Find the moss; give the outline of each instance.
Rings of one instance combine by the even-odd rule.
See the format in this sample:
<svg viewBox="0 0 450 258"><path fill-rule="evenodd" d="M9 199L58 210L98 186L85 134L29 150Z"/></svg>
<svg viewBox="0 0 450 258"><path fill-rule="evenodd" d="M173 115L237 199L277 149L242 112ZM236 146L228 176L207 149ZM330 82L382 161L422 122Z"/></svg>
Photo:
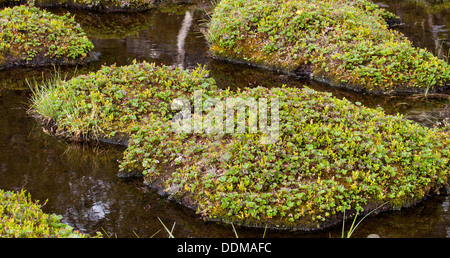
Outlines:
<svg viewBox="0 0 450 258"><path fill-rule="evenodd" d="M131 65L120 67L114 66L104 66L98 71L76 77L66 81L56 80L55 84L36 90L32 105L38 115L55 126L52 130L57 134L80 140L103 138L127 137L136 130L142 123L146 123L152 119L167 120L172 118L173 112L170 106L173 99L183 96L189 97L195 89L202 89L208 93L217 88L207 76L208 72L201 67L191 71L185 71L178 68L167 66L158 67L151 63L139 63L135 62Z"/></svg>
<svg viewBox="0 0 450 258"><path fill-rule="evenodd" d="M171 197L193 208L207 220L217 220L253 226L312 230L340 223L343 210L365 213L387 201L385 208L396 209L409 206L449 184L449 135L439 129L428 129L397 116L386 115L382 110L374 110L309 89L280 88L268 89L259 87L236 93L223 92L214 98L239 97L243 99L278 98L280 102L280 139L274 144L261 144L262 133L208 134L204 133L177 134L172 131L170 124L163 120L146 124L133 134L120 166L122 172L134 174L141 170L148 185L163 185Z"/></svg>
<svg viewBox="0 0 450 258"><path fill-rule="evenodd" d="M211 53L217 58L236 60L295 74L306 74L318 80L326 81L336 86L371 92L392 92L397 91L420 92L437 90L448 87L450 80L450 66L444 61L439 59L427 50L414 47L411 42L400 33L389 29L385 20L394 16L366 0L355 1L335 0L322 1L310 0L251 1L235 0L224 0L217 4L205 34L210 46Z"/></svg>
<svg viewBox="0 0 450 258"><path fill-rule="evenodd" d="M32 66L54 64L75 64L89 61L91 57L90 52L94 47L83 31L69 15L61 16L54 15L38 8L21 5L11 8L6 8L0 11L0 20L2 21L0 27L0 54L5 59L3 67L10 67L20 65L28 65Z"/></svg>
<svg viewBox="0 0 450 258"><path fill-rule="evenodd" d="M85 238L90 236L76 231L70 226L61 222L61 216L53 214L46 214L41 209L42 205L37 201L32 201L30 194L24 191L16 192L0 190L0 237L5 238ZM101 234L96 235L101 237Z"/></svg>
<svg viewBox="0 0 450 258"><path fill-rule="evenodd" d="M35 91L32 108L54 126L48 131L82 140L122 135L128 138L127 147L120 165L121 176L141 175L148 185L162 186L171 197L194 209L206 219L251 225L303 229L316 229L340 222L343 210L364 213L387 201L386 208L395 209L412 205L449 184L450 142L447 131L440 129L429 129L398 116L387 115L380 109L372 109L307 88L302 89L281 87L269 89L260 87L233 92L228 90L219 91L214 81L203 68L187 71L165 66L159 67L144 62L122 67L105 66L97 72L79 76ZM202 98L203 116L199 117L204 123L214 109L207 108L208 98L225 101L229 98L241 98L244 102L279 99L279 139L274 143L262 144L261 140L268 135L260 131L252 132L247 126L243 132L208 133L203 130L191 132L177 133L172 128L172 119L178 115L170 106L176 98L182 97L193 102L195 90L203 90ZM268 112L271 121L275 113L269 108Z"/></svg>

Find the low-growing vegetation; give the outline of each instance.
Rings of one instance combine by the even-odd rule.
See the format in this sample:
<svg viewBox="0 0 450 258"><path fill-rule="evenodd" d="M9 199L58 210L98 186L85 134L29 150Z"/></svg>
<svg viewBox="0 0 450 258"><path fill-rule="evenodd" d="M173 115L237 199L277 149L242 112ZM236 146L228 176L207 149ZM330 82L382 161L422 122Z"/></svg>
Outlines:
<svg viewBox="0 0 450 258"><path fill-rule="evenodd" d="M368 108L307 88L300 89L283 87L270 89L260 87L235 91L218 90L214 81L202 67L189 71L166 66L135 62L131 65L122 67L104 66L97 72L79 76L66 81L58 80L48 86L34 90L32 105L33 111L50 124L49 132L81 140L122 136L127 138L127 148L120 166L121 176L141 175L147 184L165 189L171 197L194 209L206 219L250 225L303 229L315 229L341 222L343 211L365 213L386 202L382 209L396 209L409 206L448 185L450 148L448 132L437 128L427 128L397 116L387 115L381 110ZM177 115L171 105L176 98L183 97L193 102L195 90L203 90L203 121L209 113L205 100L212 97L218 100L238 97L244 100L279 99L279 139L274 143L262 144L261 139L267 136L262 131L252 132L248 129L242 132L210 133L202 131L174 133L171 119ZM271 121L272 114L270 109L266 112Z"/></svg>
<svg viewBox="0 0 450 258"><path fill-rule="evenodd" d="M0 190L0 237L3 238L83 238L90 237L89 235L80 233L65 223L61 222L62 216L54 214L47 214L42 211L41 208L44 204L39 204L39 201L32 201L30 194L23 190L19 192L8 191ZM101 236L100 232L97 237Z"/></svg>
<svg viewBox="0 0 450 258"><path fill-rule="evenodd" d="M67 14L63 16L58 16L35 7L21 5L10 8L8 7L0 11L0 68L5 68L22 65L27 65L31 66L55 64L76 64L89 61L91 57L90 53L94 46L87 37L79 25Z"/></svg>
<svg viewBox="0 0 450 258"><path fill-rule="evenodd" d="M65 81L57 77L54 81L50 81L47 86L33 88L34 93L31 109L49 124L53 133L79 140L83 140L103 138L115 138L127 137L138 129L141 124L149 119L166 120L171 119L174 112L170 107L172 100L182 96L190 98L194 90L201 89L207 94L212 94L216 87L213 80L207 77L208 71L201 67L191 71L187 71L168 66L156 66L152 63L145 62L141 63L134 62L132 65L120 67L114 66L103 66L100 70Z"/></svg>
<svg viewBox="0 0 450 258"><path fill-rule="evenodd" d="M217 4L205 31L205 35L210 45L210 52L217 58L246 63L294 74L310 76L318 80L325 81L335 86L351 88L355 90L380 93L403 92L429 92L447 88L450 83L450 67L446 61L439 59L425 49L414 47L410 41L397 31L389 29L387 20L395 18L395 16L367 0L350 1L346 0L280 0L274 1L262 0L223 0Z"/></svg>
<svg viewBox="0 0 450 258"><path fill-rule="evenodd" d="M363 214L386 202L386 208L395 209L412 205L448 184L450 149L448 135L437 129L428 129L398 116L387 115L381 110L370 109L310 89L276 88L270 90L261 87L236 93L223 92L221 97L262 98L280 98L279 141L273 144L261 145L261 133L238 133L221 135L211 134L174 134L167 122L149 123L140 128L131 138L121 165L121 171L142 171L147 184L164 186L170 196L194 208L207 219L250 225L303 229L313 229L338 223L344 210L352 210Z"/></svg>

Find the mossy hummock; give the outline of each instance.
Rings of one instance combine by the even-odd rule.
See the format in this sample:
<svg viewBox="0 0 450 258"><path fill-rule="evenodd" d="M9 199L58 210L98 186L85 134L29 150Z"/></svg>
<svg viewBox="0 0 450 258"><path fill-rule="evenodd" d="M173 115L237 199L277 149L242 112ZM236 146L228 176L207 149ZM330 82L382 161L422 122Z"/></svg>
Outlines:
<svg viewBox="0 0 450 258"><path fill-rule="evenodd" d="M30 194L23 190L17 192L0 190L0 237L3 238L84 238L91 237L87 234L83 234L75 230L70 226L61 222L62 216L54 214L46 214L40 209L43 205L36 201L32 201ZM98 232L97 237L102 236Z"/></svg>
<svg viewBox="0 0 450 258"><path fill-rule="evenodd" d="M90 52L94 47L81 28L68 14L63 16L58 16L38 8L21 5L11 8L5 8L0 11L0 68L8 68L16 66L37 66L57 64L79 64L89 62L93 57Z"/></svg>
<svg viewBox="0 0 450 258"><path fill-rule="evenodd" d="M281 88L267 89L259 87L236 93L223 92L214 97L223 100L228 97L259 100L277 98L280 102L279 140L272 144L260 144L264 133L200 134L174 133L167 121L157 121L142 126L132 136L120 166L122 173L134 175L136 171L142 171L146 184L164 188L170 197L194 209L207 220L215 220L250 226L312 230L329 226L341 222L344 210L349 214L355 212L366 213L382 204L387 203L382 209L397 209L410 206L420 201L426 196L437 192L449 183L450 148L448 134L438 129L429 129L397 116L386 115L382 110L371 109L310 89Z"/></svg>
<svg viewBox="0 0 450 258"><path fill-rule="evenodd" d="M386 202L385 209L396 209L409 206L438 191L449 184L450 150L450 139L444 130L427 128L397 116L387 115L380 109L372 109L307 88L302 89L285 87L269 89L260 87L232 92L228 90L219 91L213 79L208 77L208 72L200 67L191 71L165 66L160 67L144 62L122 67L106 66L97 72L79 76L35 91L32 106L35 112L53 125L51 132L82 140L123 135L129 139L120 167L120 175L125 176L143 175L146 184L164 188L171 197L194 209L206 219L265 227L308 229L321 228L341 222L343 211L365 213ZM272 99L279 100L279 136L276 142L262 144L261 139L267 135L260 131L252 132L248 129L241 132L209 133L205 130L174 133L172 119L181 113L170 106L176 98L185 98L195 105L195 90L202 90L202 122L216 109L206 105L213 98L224 103L230 98L257 103L262 99L267 99L267 115L272 121ZM247 111L245 124L249 123Z"/></svg>
<svg viewBox="0 0 450 258"><path fill-rule="evenodd" d="M131 65L118 67L114 65L110 66L103 66L100 70L65 81L58 79L53 82L47 87L39 87L35 90L32 104L33 112L50 125L49 130L55 134L77 140L103 139L109 141L108 139L121 139L126 145L126 139L144 123L150 123L154 120L170 120L175 111L171 111L171 102L176 98L182 97L191 98L193 91L199 89L204 90L206 94L213 95L217 89L212 79L208 77L208 71L199 66L191 72L170 66L159 66L145 62L139 63L135 62Z"/></svg>
<svg viewBox="0 0 450 258"><path fill-rule="evenodd" d="M415 47L404 35L397 31L389 29L386 20L393 19L394 15L380 8L368 0L351 1L345 0L280 0L274 1L262 0L224 0L219 2L215 8L205 34L210 46L210 52L217 58L246 63L294 74L311 77L317 80L325 81L335 86L376 93L409 92L428 92L448 88L450 84L450 67L447 62L439 59L427 50Z"/></svg>

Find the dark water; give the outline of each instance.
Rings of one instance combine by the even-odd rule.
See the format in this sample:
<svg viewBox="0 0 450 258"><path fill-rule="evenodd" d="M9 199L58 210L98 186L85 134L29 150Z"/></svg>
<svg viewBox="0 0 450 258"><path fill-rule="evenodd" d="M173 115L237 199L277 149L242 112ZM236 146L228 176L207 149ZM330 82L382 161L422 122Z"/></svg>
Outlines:
<svg viewBox="0 0 450 258"><path fill-rule="evenodd" d="M62 214L64 222L85 233L93 234L98 231L113 237L168 237L158 217L169 227L174 226L174 237L235 237L231 226L203 221L192 211L161 197L157 192L143 185L140 180L125 180L117 177L118 163L124 148L119 146L103 145L86 145L66 142L44 134L39 124L26 113L30 94L26 80L39 79L54 72L54 68L19 69L0 71L0 188L7 190L27 189L35 200L48 201L43 208L44 212ZM61 73L70 75L95 71L103 64L127 65L135 59L192 69L199 64L205 65L221 87L265 86L274 87L284 84L295 87L307 86L323 91L328 91L339 97L361 102L370 107L382 106L388 113L400 113L411 119L430 126L450 116L448 95L443 98L437 96L426 98L422 96L376 96L335 89L317 83L301 81L291 77L249 67L214 61L207 54L207 46L200 32L207 15L208 7L192 7L132 14L101 14L70 10L95 44L95 51L102 53L99 60L84 67L61 67ZM363 237L373 233L385 237L450 237L450 199L448 191L442 195L430 198L415 207L366 218L352 236ZM387 8L401 17L405 24L398 29L411 38L416 45L428 48L439 56L449 49L449 10L431 11L411 1L383 1ZM267 230L266 237L341 237L341 227L316 232L286 231ZM237 227L239 237L263 237L264 230ZM52 9L56 13L64 13L68 10Z"/></svg>

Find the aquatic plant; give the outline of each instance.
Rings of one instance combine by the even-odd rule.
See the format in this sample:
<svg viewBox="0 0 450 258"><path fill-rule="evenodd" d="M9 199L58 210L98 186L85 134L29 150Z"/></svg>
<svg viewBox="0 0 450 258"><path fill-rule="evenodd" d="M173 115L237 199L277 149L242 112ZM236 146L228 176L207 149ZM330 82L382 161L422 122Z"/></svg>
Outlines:
<svg viewBox="0 0 450 258"><path fill-rule="evenodd" d="M354 217L353 221L347 233L346 238L350 238L353 233L362 221L368 216L372 213L387 203L385 203L381 205L367 213L363 218L359 220L357 224L355 225L356 220L358 216L358 213L355 214ZM345 213L345 209L343 212L343 218L342 227L341 238L344 238L345 228L345 218L346 220Z"/></svg>
<svg viewBox="0 0 450 258"><path fill-rule="evenodd" d="M335 86L351 88L355 90L374 92L390 92L399 91L416 92L433 91L448 87L450 80L450 67L444 60L440 60L427 50L414 47L410 41L397 31L389 29L386 19L391 19L395 16L367 0L352 1L344 0L329 0L325 1L309 0L250 1L238 0L225 0L219 2L215 8L207 29L204 33L210 45L210 52L217 58L247 63L293 74L311 76L317 80L326 81Z"/></svg>
<svg viewBox="0 0 450 258"><path fill-rule="evenodd" d="M232 96L238 96L244 99L253 98L271 98L276 97L280 99L280 131L279 141L273 144L261 144L262 133L205 134L174 133L166 121L157 121L143 125L132 135L120 166L122 172L130 174L141 170L147 185L162 186L171 197L193 208L207 220L218 220L231 223L258 226L268 225L281 228L314 229L339 223L344 210L365 214L386 201L385 209L398 209L412 205L448 184L450 147L448 135L438 129L428 129L398 116L386 115L381 109L372 109L310 89L281 88L267 89L259 87L254 89L248 89L235 93L224 91L215 97L219 99Z"/></svg>
<svg viewBox="0 0 450 258"><path fill-rule="evenodd" d="M54 214L47 214L42 211L41 208L45 204L39 204L39 201L32 201L30 194L23 190L17 192L0 190L0 237L5 238L84 238L91 237L87 234L83 234L75 230L70 226L61 222L62 216ZM101 234L98 233L96 237L101 237Z"/></svg>
<svg viewBox="0 0 450 258"><path fill-rule="evenodd" d="M69 63L77 63L88 60L90 52L94 47L83 31L71 17L67 14L63 16L58 16L35 7L21 5L10 8L5 8L0 11L0 68L18 65L37 65Z"/></svg>

